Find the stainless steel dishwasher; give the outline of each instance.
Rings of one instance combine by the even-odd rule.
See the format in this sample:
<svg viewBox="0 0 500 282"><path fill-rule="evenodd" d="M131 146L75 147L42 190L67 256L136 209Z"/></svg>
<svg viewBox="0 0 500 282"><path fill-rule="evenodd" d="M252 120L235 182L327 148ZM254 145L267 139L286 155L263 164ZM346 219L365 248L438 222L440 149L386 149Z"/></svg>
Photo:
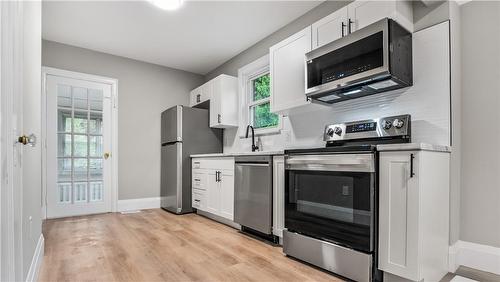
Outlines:
<svg viewBox="0 0 500 282"><path fill-rule="evenodd" d="M276 237L272 233L272 214L273 210L272 187L272 156L243 156L235 158L235 191L234 220L242 226L242 231L254 235L276 242Z"/></svg>

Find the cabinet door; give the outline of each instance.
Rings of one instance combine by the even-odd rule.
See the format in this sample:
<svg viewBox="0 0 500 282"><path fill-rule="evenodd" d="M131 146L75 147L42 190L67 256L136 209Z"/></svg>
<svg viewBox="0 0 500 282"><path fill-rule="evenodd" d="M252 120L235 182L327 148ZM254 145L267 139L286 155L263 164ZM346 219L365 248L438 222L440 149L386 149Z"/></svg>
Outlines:
<svg viewBox="0 0 500 282"><path fill-rule="evenodd" d="M206 211L214 214L218 214L220 207L220 191L219 184L216 180L216 170L209 170L208 175L207 187L206 194L205 199L206 197Z"/></svg>
<svg viewBox="0 0 500 282"><path fill-rule="evenodd" d="M336 40L342 37L347 34L347 27L346 27L348 15L348 11L347 7L345 7L339 10L338 10L324 18L312 24L312 48L314 49Z"/></svg>
<svg viewBox="0 0 500 282"><path fill-rule="evenodd" d="M284 203L285 175L284 160L284 156L277 156L273 158L273 234L277 236L281 237L284 229Z"/></svg>
<svg viewBox="0 0 500 282"><path fill-rule="evenodd" d="M226 75L221 75L209 82L212 86L211 90L210 107L210 127L222 128L238 127L238 111L237 102L238 100L237 79L238 78Z"/></svg>
<svg viewBox="0 0 500 282"><path fill-rule="evenodd" d="M208 100L212 98L212 95L213 87L212 83L208 82L204 84L200 87L201 89L201 102L207 101Z"/></svg>
<svg viewBox="0 0 500 282"><path fill-rule="evenodd" d="M233 171L224 170L220 174L220 182L218 183L220 192L220 211L219 215L230 220L234 220L234 175Z"/></svg>
<svg viewBox="0 0 500 282"><path fill-rule="evenodd" d="M190 105L191 107L202 102L202 90L201 86L195 89L190 92Z"/></svg>
<svg viewBox="0 0 500 282"><path fill-rule="evenodd" d="M382 19L387 17L391 17L395 9L395 1L356 1L348 5L348 14L351 21L351 32L358 30Z"/></svg>
<svg viewBox="0 0 500 282"><path fill-rule="evenodd" d="M271 80L270 84L271 92L271 97L270 106L272 112L280 112L303 105L308 104L305 93L305 54L311 50L311 28L310 26L295 34L270 48L270 70Z"/></svg>
<svg viewBox="0 0 500 282"><path fill-rule="evenodd" d="M208 82L212 85L212 91L210 101L210 127L217 127L221 122L221 108L220 101L222 97L220 89L220 84L217 78Z"/></svg>
<svg viewBox="0 0 500 282"><path fill-rule="evenodd" d="M420 281L418 268L419 242L418 243L419 223L419 205L418 174L419 152L410 152L402 151L400 152L380 152L379 209L379 268L384 271L415 281ZM412 167L415 175L411 176ZM414 157L412 161L412 154Z"/></svg>

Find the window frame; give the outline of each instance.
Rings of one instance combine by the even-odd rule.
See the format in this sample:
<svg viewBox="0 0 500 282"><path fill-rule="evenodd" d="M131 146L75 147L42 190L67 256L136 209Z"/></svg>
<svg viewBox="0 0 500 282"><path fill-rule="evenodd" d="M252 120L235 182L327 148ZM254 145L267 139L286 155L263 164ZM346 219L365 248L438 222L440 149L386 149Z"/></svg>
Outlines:
<svg viewBox="0 0 500 282"><path fill-rule="evenodd" d="M248 124L253 125L252 108L258 105L267 103L267 102L271 103L271 97L269 97L253 101L253 80L263 75L270 73L269 60L269 55L266 55L243 67L238 70L239 91L240 103L240 137L245 138L246 128ZM254 131L256 136L264 135L279 134L282 128L282 116L278 114L278 123L276 126L265 128L255 128Z"/></svg>

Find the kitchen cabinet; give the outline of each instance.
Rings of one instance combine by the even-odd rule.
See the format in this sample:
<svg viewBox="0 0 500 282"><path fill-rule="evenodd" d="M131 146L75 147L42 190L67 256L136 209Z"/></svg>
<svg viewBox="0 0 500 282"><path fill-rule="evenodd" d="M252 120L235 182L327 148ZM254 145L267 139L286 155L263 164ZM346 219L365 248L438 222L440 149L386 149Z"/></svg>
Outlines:
<svg viewBox="0 0 500 282"><path fill-rule="evenodd" d="M311 50L311 27L309 26L288 38L271 47L270 50L270 85L271 95L270 104L271 112L285 114L289 113L290 109L296 108L311 103L306 99L305 90L305 74L304 76L305 62L304 55Z"/></svg>
<svg viewBox="0 0 500 282"><path fill-rule="evenodd" d="M284 223L284 217L285 209L284 205L285 189L285 167L284 156L274 156L273 159L273 229L272 227L273 234L281 238L283 237Z"/></svg>
<svg viewBox="0 0 500 282"><path fill-rule="evenodd" d="M206 101L211 99L212 93L212 84L208 83L205 83L190 92L190 107L192 107L200 104Z"/></svg>
<svg viewBox="0 0 500 282"><path fill-rule="evenodd" d="M390 18L394 20L411 32L413 32L413 10L411 1L355 1L350 4L340 9L312 24L312 43L313 49L324 45L367 26L384 18Z"/></svg>
<svg viewBox="0 0 500 282"><path fill-rule="evenodd" d="M348 10L348 15L351 22L346 24L350 24L350 33L367 26L384 18L390 18L394 20L409 31L413 33L413 10L411 1L355 1L347 6Z"/></svg>
<svg viewBox="0 0 500 282"><path fill-rule="evenodd" d="M196 107L209 100L210 112L209 126L216 128L229 128L238 126L238 107L237 103L238 101L237 78L227 75L222 74L200 86L190 92L190 107Z"/></svg>
<svg viewBox="0 0 500 282"><path fill-rule="evenodd" d="M208 82L211 86L210 113L210 127L219 128L229 128L238 126L238 94L237 79L238 78L222 74Z"/></svg>
<svg viewBox="0 0 500 282"><path fill-rule="evenodd" d="M225 158L192 158L192 198L193 208L195 208L232 221L234 217L234 158L223 157Z"/></svg>
<svg viewBox="0 0 500 282"><path fill-rule="evenodd" d="M234 216L234 170L220 170L219 181L218 183L220 196L219 212L221 216L228 219L233 220Z"/></svg>
<svg viewBox="0 0 500 282"><path fill-rule="evenodd" d="M412 151L398 151L380 152L379 167L380 171L379 188L379 268L388 274L387 277L400 277L392 280L400 280L401 277L412 281L438 281L447 273L448 263L449 209L449 153L418 150Z"/></svg>
<svg viewBox="0 0 500 282"><path fill-rule="evenodd" d="M348 7L344 7L312 24L312 48L314 49L336 40L346 35L348 31L346 23L348 22Z"/></svg>

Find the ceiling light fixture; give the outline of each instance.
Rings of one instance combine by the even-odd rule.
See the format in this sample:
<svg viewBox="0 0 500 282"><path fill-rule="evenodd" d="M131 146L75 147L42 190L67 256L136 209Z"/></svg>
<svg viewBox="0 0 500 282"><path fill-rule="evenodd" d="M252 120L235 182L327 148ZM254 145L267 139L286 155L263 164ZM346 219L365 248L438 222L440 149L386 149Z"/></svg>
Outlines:
<svg viewBox="0 0 500 282"><path fill-rule="evenodd" d="M177 9L182 5L183 1L184 0L150 0L148 1L157 7L164 10L173 10Z"/></svg>

